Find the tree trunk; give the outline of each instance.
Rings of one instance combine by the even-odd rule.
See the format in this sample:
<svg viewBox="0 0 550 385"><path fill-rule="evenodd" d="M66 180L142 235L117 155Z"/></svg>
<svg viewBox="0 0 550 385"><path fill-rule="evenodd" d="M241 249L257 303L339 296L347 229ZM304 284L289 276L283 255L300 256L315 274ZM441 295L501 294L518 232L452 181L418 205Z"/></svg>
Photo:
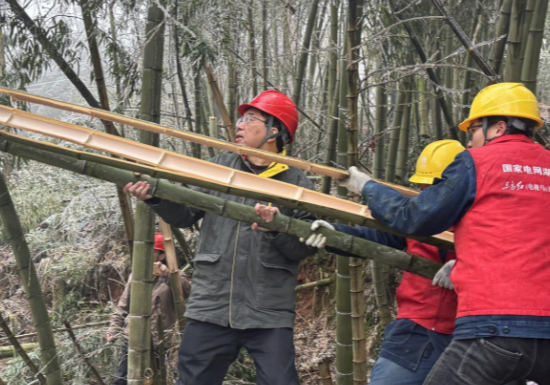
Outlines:
<svg viewBox="0 0 550 385"><path fill-rule="evenodd" d="M36 329L41 352L41 362L44 367L41 371L45 375L48 385L57 385L62 384L63 379L60 367L56 348L48 312L30 252L21 227L20 222L11 198L9 191L2 174L0 172L0 216L4 229L4 236L9 242L15 257L18 273L28 301L32 316L35 329Z"/></svg>

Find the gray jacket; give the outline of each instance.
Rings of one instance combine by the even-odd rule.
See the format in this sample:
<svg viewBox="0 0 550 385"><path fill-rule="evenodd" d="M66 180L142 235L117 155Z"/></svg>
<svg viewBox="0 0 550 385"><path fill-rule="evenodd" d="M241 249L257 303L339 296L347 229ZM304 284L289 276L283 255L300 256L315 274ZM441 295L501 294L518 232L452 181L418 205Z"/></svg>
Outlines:
<svg viewBox="0 0 550 385"><path fill-rule="evenodd" d="M240 222L169 201L154 198L148 202L156 213L168 223L181 228L189 227L202 218L201 232L194 261L194 270L189 301L185 316L191 319L239 329L293 327L295 314L295 289L300 261L316 252L302 243L297 237L281 233L256 231L251 229L251 224ZM301 170L292 167L271 177L278 180L311 189L313 185ZM252 172L239 154L224 154L213 157L212 162L243 171ZM252 206L259 202L265 204L269 203L204 189L197 189L211 195ZM276 205L284 215L307 220L316 219L311 214Z"/></svg>

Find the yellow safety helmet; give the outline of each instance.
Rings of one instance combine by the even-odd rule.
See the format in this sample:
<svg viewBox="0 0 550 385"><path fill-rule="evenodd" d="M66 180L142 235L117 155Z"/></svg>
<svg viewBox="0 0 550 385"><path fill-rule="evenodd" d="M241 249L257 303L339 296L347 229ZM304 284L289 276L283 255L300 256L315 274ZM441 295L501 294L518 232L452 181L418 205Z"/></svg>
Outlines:
<svg viewBox="0 0 550 385"><path fill-rule="evenodd" d="M439 140L431 143L424 148L417 161L415 174L409 179L410 182L420 184L433 184L435 178L440 178L444 170L454 161L455 157L465 149L457 140Z"/></svg>
<svg viewBox="0 0 550 385"><path fill-rule="evenodd" d="M499 83L487 87L481 90L474 99L470 111L469 117L458 125L461 130L466 132L472 121L485 117L496 116L506 116L531 119L536 122L536 128L542 128L544 121L541 119L537 100L534 94L521 83Z"/></svg>

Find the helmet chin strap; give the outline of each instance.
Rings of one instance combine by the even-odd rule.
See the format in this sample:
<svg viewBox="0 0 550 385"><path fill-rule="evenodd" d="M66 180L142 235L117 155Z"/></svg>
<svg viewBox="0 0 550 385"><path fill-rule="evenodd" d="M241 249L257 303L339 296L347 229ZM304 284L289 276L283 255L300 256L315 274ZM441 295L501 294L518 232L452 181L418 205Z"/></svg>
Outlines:
<svg viewBox="0 0 550 385"><path fill-rule="evenodd" d="M488 119L487 117L483 117L482 120L482 125L483 123L482 130L484 137L484 145L488 144L494 138L490 139L488 139Z"/></svg>
<svg viewBox="0 0 550 385"><path fill-rule="evenodd" d="M262 141L256 149L260 149L268 140L276 138L283 135L284 134L284 130L283 129L279 130L276 134L270 135L269 135L271 128L272 128L274 119L273 116L269 116L266 125L266 135Z"/></svg>

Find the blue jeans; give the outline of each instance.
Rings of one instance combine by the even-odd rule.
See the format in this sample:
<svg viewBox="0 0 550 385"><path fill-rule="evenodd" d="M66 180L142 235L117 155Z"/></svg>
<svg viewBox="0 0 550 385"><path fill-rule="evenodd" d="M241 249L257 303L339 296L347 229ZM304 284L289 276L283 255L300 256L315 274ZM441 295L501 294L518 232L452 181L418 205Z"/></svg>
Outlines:
<svg viewBox="0 0 550 385"><path fill-rule="evenodd" d="M370 385L422 385L425 379L435 363L439 356L433 352L428 357L421 360L416 371L411 370L383 357L379 357L373 369L371 376Z"/></svg>

